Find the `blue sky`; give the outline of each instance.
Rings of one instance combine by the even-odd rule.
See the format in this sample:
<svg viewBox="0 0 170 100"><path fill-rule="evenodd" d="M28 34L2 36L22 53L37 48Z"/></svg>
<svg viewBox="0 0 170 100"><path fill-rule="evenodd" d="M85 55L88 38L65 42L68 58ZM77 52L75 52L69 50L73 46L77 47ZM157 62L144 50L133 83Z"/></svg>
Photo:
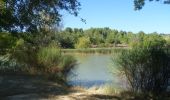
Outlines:
<svg viewBox="0 0 170 100"><path fill-rule="evenodd" d="M148 33L153 32L166 33L170 33L170 5L166 5L160 2L154 2L146 3L146 4L142 10L138 11L134 11L133 0L79 0L81 3L81 9L79 12L79 16L85 19L87 23L86 24L82 22L81 22L79 17L74 17L74 16L67 13L63 13L63 26L65 27L80 28L87 29L93 27L101 28L102 27L108 27L112 29L115 29L134 32L143 31Z"/></svg>

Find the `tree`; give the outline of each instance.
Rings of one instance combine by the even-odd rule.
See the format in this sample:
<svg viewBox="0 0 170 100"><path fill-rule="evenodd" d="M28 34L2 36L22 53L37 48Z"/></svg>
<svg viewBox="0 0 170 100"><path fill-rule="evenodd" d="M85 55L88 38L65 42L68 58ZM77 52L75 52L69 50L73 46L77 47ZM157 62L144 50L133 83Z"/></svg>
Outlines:
<svg viewBox="0 0 170 100"><path fill-rule="evenodd" d="M118 42L118 31L116 30L112 30L112 32L107 34L106 43L114 44L113 43L116 45Z"/></svg>
<svg viewBox="0 0 170 100"><path fill-rule="evenodd" d="M85 36L89 37L92 44L95 45L99 45L104 43L105 41L106 43L105 39L106 39L108 34L111 33L111 29L110 29L106 27L107 28L91 28L87 30L84 31Z"/></svg>
<svg viewBox="0 0 170 100"><path fill-rule="evenodd" d="M134 2L135 10L139 10L143 8L142 7L146 4L145 3L147 0L134 0ZM170 0L162 0L164 4L170 4ZM150 1L162 1L160 0L149 0Z"/></svg>
<svg viewBox="0 0 170 100"><path fill-rule="evenodd" d="M123 43L127 43L127 33L125 31L121 31L120 30L119 35L118 37L121 44Z"/></svg>
<svg viewBox="0 0 170 100"><path fill-rule="evenodd" d="M142 43L142 46L148 47L152 47L161 48L165 46L166 40L160 35L156 33L152 33L146 36L145 37Z"/></svg>
<svg viewBox="0 0 170 100"><path fill-rule="evenodd" d="M166 41L166 44L169 48L170 46L170 36L168 35L164 37Z"/></svg>
<svg viewBox="0 0 170 100"><path fill-rule="evenodd" d="M80 37L78 40L77 44L74 46L77 48L89 48L90 46L90 41L89 37Z"/></svg>
<svg viewBox="0 0 170 100"><path fill-rule="evenodd" d="M59 11L64 10L68 11L69 13L74 15L77 16L80 5L80 3L76 0L0 0L0 31L18 32L27 31L31 32L35 32L41 29L42 28L50 28L55 24L59 24L60 21L62 16L59 12Z"/></svg>
<svg viewBox="0 0 170 100"><path fill-rule="evenodd" d="M61 44L59 45L63 48L74 48L75 40L73 34L70 33L66 31L62 31L64 32L57 33L56 37L57 39L56 40Z"/></svg>

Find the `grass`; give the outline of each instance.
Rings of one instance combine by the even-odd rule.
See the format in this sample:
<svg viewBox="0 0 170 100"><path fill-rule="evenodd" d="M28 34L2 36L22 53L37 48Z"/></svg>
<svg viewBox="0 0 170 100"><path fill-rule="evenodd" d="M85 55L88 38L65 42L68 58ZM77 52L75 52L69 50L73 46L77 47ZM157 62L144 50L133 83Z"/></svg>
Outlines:
<svg viewBox="0 0 170 100"><path fill-rule="evenodd" d="M64 53L79 53L92 54L108 54L120 52L129 49L127 48L89 48L85 49L62 49L60 50Z"/></svg>
<svg viewBox="0 0 170 100"><path fill-rule="evenodd" d="M112 84L107 84L99 86L94 86L88 89L88 91L98 94L111 95L119 95L121 93L122 89L117 87Z"/></svg>

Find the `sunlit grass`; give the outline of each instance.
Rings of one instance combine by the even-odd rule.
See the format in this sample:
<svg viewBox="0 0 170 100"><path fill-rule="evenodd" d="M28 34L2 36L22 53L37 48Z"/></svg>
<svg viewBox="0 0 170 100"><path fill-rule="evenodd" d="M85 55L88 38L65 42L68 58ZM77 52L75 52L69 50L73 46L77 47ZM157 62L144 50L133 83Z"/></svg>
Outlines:
<svg viewBox="0 0 170 100"><path fill-rule="evenodd" d="M122 89L118 87L113 85L114 84L106 84L99 86L95 86L95 85L91 87L88 89L86 89L90 92L97 94L111 95L119 95L121 93Z"/></svg>

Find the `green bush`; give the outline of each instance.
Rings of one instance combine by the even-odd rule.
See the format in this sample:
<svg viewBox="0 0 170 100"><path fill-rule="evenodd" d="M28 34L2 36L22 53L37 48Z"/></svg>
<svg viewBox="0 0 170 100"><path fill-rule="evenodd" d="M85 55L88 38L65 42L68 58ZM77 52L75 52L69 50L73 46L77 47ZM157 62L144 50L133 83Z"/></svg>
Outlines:
<svg viewBox="0 0 170 100"><path fill-rule="evenodd" d="M169 63L168 63L170 60L170 55L160 48L144 47L135 47L125 52L123 52L116 58L116 62L118 66L119 71L125 76L128 82L129 87L130 85L130 90L134 92L143 92L141 93L150 92L155 93L164 92L166 91L168 84L168 79L169 79L168 75L170 67Z"/></svg>

